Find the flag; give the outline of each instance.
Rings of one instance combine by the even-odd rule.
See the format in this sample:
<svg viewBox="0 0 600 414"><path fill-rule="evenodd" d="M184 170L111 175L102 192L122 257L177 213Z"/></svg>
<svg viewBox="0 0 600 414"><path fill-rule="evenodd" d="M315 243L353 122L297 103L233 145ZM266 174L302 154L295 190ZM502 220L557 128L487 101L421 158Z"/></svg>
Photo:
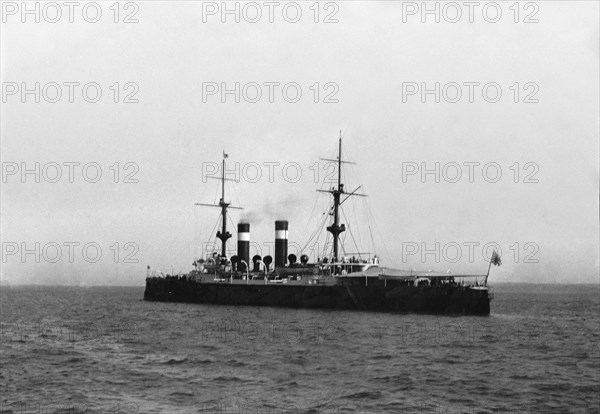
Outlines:
<svg viewBox="0 0 600 414"><path fill-rule="evenodd" d="M496 253L498 252L494 251L491 259L491 263L495 265L499 266L502 264L501 261L501 257Z"/></svg>
<svg viewBox="0 0 600 414"><path fill-rule="evenodd" d="M226 158L228 158L228 154L226 154L223 150L223 156L224 160Z"/></svg>

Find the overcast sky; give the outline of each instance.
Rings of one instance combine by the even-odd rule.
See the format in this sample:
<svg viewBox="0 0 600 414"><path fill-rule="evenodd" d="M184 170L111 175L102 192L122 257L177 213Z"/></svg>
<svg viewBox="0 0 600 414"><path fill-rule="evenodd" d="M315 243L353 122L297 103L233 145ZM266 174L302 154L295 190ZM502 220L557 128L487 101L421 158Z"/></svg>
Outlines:
<svg viewBox="0 0 600 414"><path fill-rule="evenodd" d="M109 3L100 3L101 18L94 24L95 8L75 8L72 23L64 6L59 20L55 10L40 3L40 22L20 10L21 3L4 2L1 34L3 98L1 114L2 162L2 280L12 284L143 285L147 266L165 271L188 271L202 244L211 239L219 209L196 207L193 203L218 203L218 181L202 179L226 151L231 169L239 162L241 181L227 184L228 198L245 212L231 210L231 249L235 249L235 226L242 218L251 222L251 239L264 247L273 241L274 219L290 220L290 241L304 246L326 209L327 197L316 192L330 168L319 157L335 158L340 129L344 135L344 156L357 163L346 170L346 190L359 189L369 196L344 203L345 218L362 246L346 239L346 252L375 251L387 267L482 273L488 270L482 250L485 243L497 243L502 250L503 266L493 270L491 281L584 283L598 282L599 5L590 1L520 3L517 13L511 2L497 2L502 15L495 24L497 7L483 2L471 12L463 5L458 20L456 7L439 2L440 22L418 10L422 3L361 1L320 3L318 17L313 2L277 3L269 22L269 8L259 1L262 17L254 24L257 8L240 3L240 22L220 12L221 3L182 1L121 3L118 18ZM102 248L102 257L94 263L91 249L84 258L83 245L91 243ZM96 104L94 84L82 96L82 86L95 82L103 93ZM223 86L233 90L239 82L240 103L232 93L221 96ZM21 177L23 165L33 171L40 162L39 184L34 173ZM434 173L421 176L422 166L434 170L440 164L440 183ZM23 87L33 90L39 81L40 103L34 93L21 95ZM54 163L61 166L62 178L53 184ZM434 92L421 96L422 87L433 90L439 82L439 104ZM438 242L440 255L421 256L423 248L435 250ZM23 247L35 251L40 246L39 264L33 253L22 256ZM92 184L95 166L102 168L102 177ZM257 164L261 166L262 178L254 180ZM62 246L62 256L56 260L56 245ZM69 98L69 81L73 83L73 103ZM74 172L72 184L68 177L70 161ZM462 167L460 179L456 179L456 164ZM84 180L81 167L90 164ZM298 8L303 15L293 24ZM59 99L54 82L62 89ZM69 244L74 255L70 264Z"/></svg>

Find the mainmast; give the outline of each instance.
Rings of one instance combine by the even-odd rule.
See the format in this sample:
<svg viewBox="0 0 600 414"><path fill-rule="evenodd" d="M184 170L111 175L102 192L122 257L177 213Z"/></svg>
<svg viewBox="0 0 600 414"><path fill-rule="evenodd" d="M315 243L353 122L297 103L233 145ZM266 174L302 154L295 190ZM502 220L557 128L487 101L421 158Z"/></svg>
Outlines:
<svg viewBox="0 0 600 414"><path fill-rule="evenodd" d="M234 207L229 203L225 202L225 181L236 181L225 178L226 164L225 159L229 156L223 150L223 156L221 172L221 178L209 176L208 178L220 179L222 192L221 193L221 197L218 205L213 204L195 203L200 206L221 207L221 223L222 221L221 231L217 231L216 237L222 241L221 252L221 256L226 258L226 241L232 236L227 230L227 208L238 209L244 209L239 207Z"/></svg>
<svg viewBox="0 0 600 414"><path fill-rule="evenodd" d="M345 224L340 224L339 210L342 203L350 197L354 195L361 196L366 196L363 194L356 194L356 192L360 187L350 193L346 193L344 190L344 185L341 181L342 169L342 163L353 164L352 162L342 160L342 134L340 130L338 150L338 156L336 160L325 159L323 160L337 162L338 168L338 173L337 188L333 188L330 190L320 190L318 191L331 193L333 197L333 223L326 229L333 235L333 262L337 264L339 257L339 235L346 230ZM339 200L343 194L347 194L346 198Z"/></svg>
<svg viewBox="0 0 600 414"><path fill-rule="evenodd" d="M338 154L338 179L337 188L332 189L331 192L334 201L333 208L333 221L332 225L327 227L327 230L333 235L333 256L334 262L338 262L338 242L340 234L345 231L345 225L339 223L339 217L340 195L344 193L343 186L341 182L341 171L342 155L341 151L342 147L342 141L341 130L340 132Z"/></svg>

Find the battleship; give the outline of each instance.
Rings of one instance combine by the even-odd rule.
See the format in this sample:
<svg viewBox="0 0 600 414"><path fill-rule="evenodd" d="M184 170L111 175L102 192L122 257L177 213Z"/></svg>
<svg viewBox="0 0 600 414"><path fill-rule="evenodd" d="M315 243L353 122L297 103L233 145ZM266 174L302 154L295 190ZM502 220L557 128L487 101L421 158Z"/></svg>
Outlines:
<svg viewBox="0 0 600 414"><path fill-rule="evenodd" d="M341 223L342 204L350 197L365 197L357 191L346 191L342 182L342 168L347 161L342 158L342 137L340 133L336 159L323 159L336 164L337 185L325 190L316 190L330 194L331 200L326 229L332 239L329 253L311 263L308 255L288 254L289 221L277 219L274 224L275 236L274 257L255 255L250 257L250 223L240 222L237 226L237 253L228 257L226 243L232 236L227 227L228 209L237 208L225 201L226 162L227 154L223 154L221 173L221 197L218 204L195 203L196 205L220 208L220 230L215 233L221 244L221 251L193 261L193 270L185 274L168 274L147 270L144 301L184 302L220 305L264 306L295 308L310 308L407 313L489 315L492 296L487 283L492 264L501 265L500 256L494 251L488 265L487 274L474 275L470 274L458 275L432 271L402 270L383 267L377 255L360 254L349 257L341 246L340 235L346 231L346 223Z"/></svg>

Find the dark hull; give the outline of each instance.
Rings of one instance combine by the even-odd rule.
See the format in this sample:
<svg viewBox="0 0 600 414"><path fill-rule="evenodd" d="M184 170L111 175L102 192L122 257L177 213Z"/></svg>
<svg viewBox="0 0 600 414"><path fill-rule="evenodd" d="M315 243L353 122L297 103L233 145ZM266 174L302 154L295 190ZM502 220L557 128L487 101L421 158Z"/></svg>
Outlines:
<svg viewBox="0 0 600 414"><path fill-rule="evenodd" d="M218 283L199 283L183 279L147 278L144 301L181 302L228 305L267 306L297 308L310 308L356 310L406 313L407 312L441 314L490 315L490 300L487 290L477 290L455 285L429 286L401 286L393 287L354 285L317 286L297 285L253 285Z"/></svg>

